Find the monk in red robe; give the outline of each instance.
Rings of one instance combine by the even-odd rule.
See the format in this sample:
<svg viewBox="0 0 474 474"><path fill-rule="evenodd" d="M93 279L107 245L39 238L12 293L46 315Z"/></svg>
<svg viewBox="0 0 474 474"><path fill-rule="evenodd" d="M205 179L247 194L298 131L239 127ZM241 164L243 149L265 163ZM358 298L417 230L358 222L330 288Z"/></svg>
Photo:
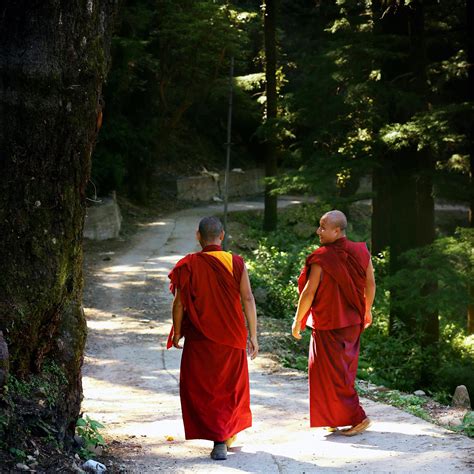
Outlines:
<svg viewBox="0 0 474 474"><path fill-rule="evenodd" d="M349 427L339 432L347 436L353 436L366 430L371 423L359 403L358 396L354 386L357 371L361 332L372 323L371 310L375 294L375 284L374 273L370 255L365 243L351 242L345 235L348 220L341 211L334 210L327 213L322 217L317 232L322 246L309 255L298 281L300 296L297 310L292 327L292 333L295 338L301 339L300 330L308 325L312 330L309 355L310 427L327 427L333 430L344 426Z"/></svg>
<svg viewBox="0 0 474 474"><path fill-rule="evenodd" d="M173 326L168 342L168 348L172 346L181 349L180 340L184 336L180 375L180 396L186 439L207 439L215 442L210 457L215 460L226 460L227 448L233 442L236 434L252 425L252 417L250 408L249 379L246 348L249 334L248 353L253 360L258 354L258 346L256 331L256 308L246 267L241 257L222 251L221 243L225 235L220 220L213 216L201 219L196 236L202 248L201 252L190 254L179 261L170 274L171 290L174 294L173 312Z"/></svg>

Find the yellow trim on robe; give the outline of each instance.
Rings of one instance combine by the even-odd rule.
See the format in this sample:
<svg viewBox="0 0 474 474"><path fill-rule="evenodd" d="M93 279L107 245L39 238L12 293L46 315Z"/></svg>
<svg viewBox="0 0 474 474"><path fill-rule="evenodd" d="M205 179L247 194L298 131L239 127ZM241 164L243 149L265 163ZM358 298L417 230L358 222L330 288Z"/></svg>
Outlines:
<svg viewBox="0 0 474 474"><path fill-rule="evenodd" d="M228 252L224 251L213 251L209 252L206 252L206 254L211 255L221 261L223 264L232 275L233 273L233 261L232 256L233 255Z"/></svg>

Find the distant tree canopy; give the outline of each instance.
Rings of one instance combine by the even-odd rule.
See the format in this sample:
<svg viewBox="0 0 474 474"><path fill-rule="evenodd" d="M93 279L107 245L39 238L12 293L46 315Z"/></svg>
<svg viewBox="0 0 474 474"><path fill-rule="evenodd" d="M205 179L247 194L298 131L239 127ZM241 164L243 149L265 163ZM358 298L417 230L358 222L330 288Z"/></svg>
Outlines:
<svg viewBox="0 0 474 474"><path fill-rule="evenodd" d="M313 189L337 191L343 196L352 179L383 165L389 151L428 150L436 159L438 195L467 200L468 147L467 135L473 112L472 103L468 102L466 9L464 0L445 3L389 1L369 2L349 0L344 2L320 2L318 7L309 8L299 29L305 33L293 38L287 58L292 69L287 90L291 100L291 109L296 115L293 121L296 139L287 165L303 165L309 172L296 174L287 180L287 184ZM423 28L416 32L411 24L418 5L423 6ZM453 182L462 184L454 189ZM442 179L448 173L449 181Z"/></svg>

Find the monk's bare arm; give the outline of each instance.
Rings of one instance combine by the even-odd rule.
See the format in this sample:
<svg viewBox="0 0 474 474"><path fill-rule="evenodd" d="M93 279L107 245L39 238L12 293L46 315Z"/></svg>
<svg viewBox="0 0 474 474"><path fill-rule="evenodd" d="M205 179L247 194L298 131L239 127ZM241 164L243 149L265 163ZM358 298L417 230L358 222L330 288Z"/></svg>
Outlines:
<svg viewBox="0 0 474 474"><path fill-rule="evenodd" d="M173 346L177 348L183 348L179 345L179 341L181 337L182 323L183 318L184 310L181 299L180 290L177 288L173 302L172 309L173 325L174 329L173 342Z"/></svg>
<svg viewBox="0 0 474 474"><path fill-rule="evenodd" d="M251 288L250 281L245 263L240 284L240 291L241 299L248 326L250 343L249 344L249 354L252 360L257 356L259 348L257 340L257 319L255 301Z"/></svg>
<svg viewBox="0 0 474 474"><path fill-rule="evenodd" d="M318 264L311 265L311 269L308 280L299 298L298 305L292 328L292 335L297 339L301 339L301 322L305 315L311 307L318 287L320 282L322 269Z"/></svg>
<svg viewBox="0 0 474 474"><path fill-rule="evenodd" d="M366 305L364 321L364 328L369 327L372 323L372 316L371 311L375 296L376 286L373 265L370 259L367 269L366 274L366 278L365 297Z"/></svg>

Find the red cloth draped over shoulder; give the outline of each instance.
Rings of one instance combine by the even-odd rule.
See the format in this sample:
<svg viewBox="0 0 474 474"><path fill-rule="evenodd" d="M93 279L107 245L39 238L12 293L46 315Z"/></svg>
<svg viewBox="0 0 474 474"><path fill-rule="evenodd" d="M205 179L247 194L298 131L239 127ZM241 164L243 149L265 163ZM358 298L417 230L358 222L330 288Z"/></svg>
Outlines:
<svg viewBox="0 0 474 474"><path fill-rule="evenodd" d="M182 335L186 338L186 329L188 321L201 333L210 340L233 348L246 349L247 337L247 332L240 300L240 282L244 266L242 258L236 255L232 255L233 275L220 260L203 252L188 255L179 261L169 275L171 281L170 289L174 295L179 287L184 311L182 327ZM173 327L168 338L167 348L172 347ZM214 250L212 247L205 250Z"/></svg>
<svg viewBox="0 0 474 474"><path fill-rule="evenodd" d="M309 316L312 316L312 329L335 329L363 323L365 311L365 299L366 271L370 258L370 254L365 243L361 242L353 242L344 237L332 243L320 247L307 257L305 266L298 279L298 287L300 294L307 282L312 264L318 264L322 269L322 277L311 308L302 320L302 329L306 326Z"/></svg>

